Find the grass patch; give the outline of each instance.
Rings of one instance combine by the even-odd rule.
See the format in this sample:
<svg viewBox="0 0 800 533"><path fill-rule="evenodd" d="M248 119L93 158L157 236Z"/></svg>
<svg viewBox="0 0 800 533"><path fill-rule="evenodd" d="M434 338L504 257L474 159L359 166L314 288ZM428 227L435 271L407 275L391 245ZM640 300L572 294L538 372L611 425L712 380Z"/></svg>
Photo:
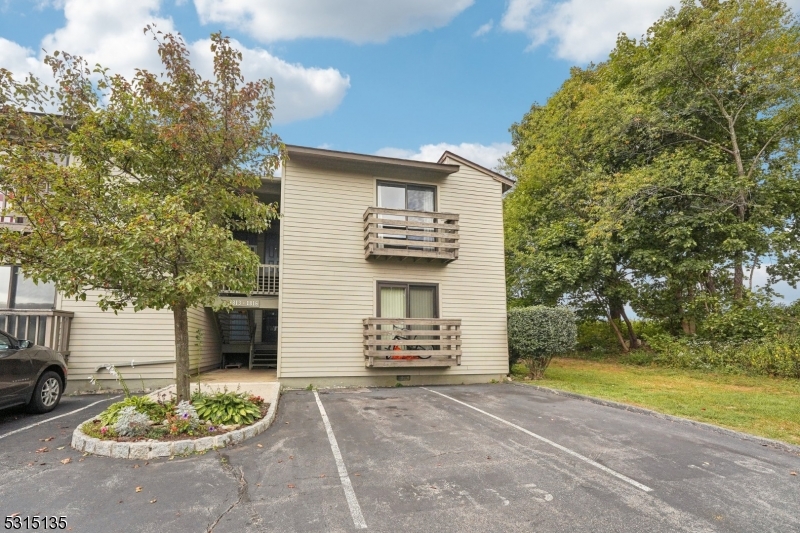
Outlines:
<svg viewBox="0 0 800 533"><path fill-rule="evenodd" d="M800 446L800 381L762 376L737 375L658 367L640 367L621 364L615 360L592 361L570 358L554 358L543 379L531 383L543 386L621 402L782 441Z"/></svg>

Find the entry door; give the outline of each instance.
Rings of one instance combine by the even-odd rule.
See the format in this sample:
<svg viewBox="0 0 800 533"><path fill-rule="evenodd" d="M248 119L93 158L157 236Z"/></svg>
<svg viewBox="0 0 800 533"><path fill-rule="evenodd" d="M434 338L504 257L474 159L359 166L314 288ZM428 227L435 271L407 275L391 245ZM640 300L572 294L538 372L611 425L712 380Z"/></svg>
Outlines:
<svg viewBox="0 0 800 533"><path fill-rule="evenodd" d="M280 235L280 221L276 220L272 220L270 228L264 235L264 251L263 264L278 265L279 261Z"/></svg>

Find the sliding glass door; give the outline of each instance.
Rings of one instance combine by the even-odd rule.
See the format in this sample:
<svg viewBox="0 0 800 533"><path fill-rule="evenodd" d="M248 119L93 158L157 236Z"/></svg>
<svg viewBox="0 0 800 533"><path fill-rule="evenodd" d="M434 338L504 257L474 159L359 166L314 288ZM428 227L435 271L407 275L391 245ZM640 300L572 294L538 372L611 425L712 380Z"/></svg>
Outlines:
<svg viewBox="0 0 800 533"><path fill-rule="evenodd" d="M377 193L378 207L389 209L434 212L435 208L435 187L421 185L379 181L377 185ZM411 227L406 222L434 222L431 218L400 215L380 214L379 218L402 221L405 223L394 227L388 224L381 226L390 229L406 229L414 231L432 231L432 228ZM417 235L380 234L379 237L384 238L411 241L432 241L433 238Z"/></svg>
<svg viewBox="0 0 800 533"><path fill-rule="evenodd" d="M422 284L379 282L378 287L378 310L379 318L415 319L438 318L438 286L431 284ZM391 325L385 325L380 329L397 330L396 335L409 336L409 331L431 330L433 326L417 325L405 325L404 332ZM413 337L423 342L431 337L414 333Z"/></svg>

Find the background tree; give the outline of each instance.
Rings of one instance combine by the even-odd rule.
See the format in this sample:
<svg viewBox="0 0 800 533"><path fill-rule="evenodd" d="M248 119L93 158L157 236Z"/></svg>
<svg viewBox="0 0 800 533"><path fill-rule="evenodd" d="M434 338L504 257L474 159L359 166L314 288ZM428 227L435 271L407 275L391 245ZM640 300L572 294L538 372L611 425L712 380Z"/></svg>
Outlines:
<svg viewBox="0 0 800 533"><path fill-rule="evenodd" d="M273 85L269 79L246 83L240 71L241 56L221 34L212 34L213 78L206 80L191 65L188 49L180 36L147 29L157 43L164 74L140 70L129 80L98 67L92 69L79 57L57 52L44 59L54 72L55 86L32 76L18 82L8 71L0 69L0 188L13 194L13 212L26 216L31 230L23 233L0 229L0 259L19 264L34 280L52 282L67 297L86 298L87 291L102 290L99 304L102 309L171 309L174 315L178 399L189 397L189 343L187 309L214 304L222 286L248 293L259 261L246 245L232 238L233 230L264 231L277 215L276 206L260 203L254 192L278 166L283 148L278 137L270 133L273 105Z"/></svg>
<svg viewBox="0 0 800 533"><path fill-rule="evenodd" d="M583 70L573 69L570 79L542 106L537 105L511 130L515 150L506 158L506 170L517 178L517 186L506 198L506 234L510 297L526 304L562 301L577 304L587 315L624 318L624 304L629 303L642 317L659 319L675 332L695 333L697 319L719 307L723 299L741 302L747 294L745 270L754 270L765 255L778 252L780 261L772 269L773 275L800 281L800 263L797 259L798 170L798 138L800 127L800 28L785 3L773 0L685 1L678 12L670 8L639 43L622 35L607 62Z"/></svg>
<svg viewBox="0 0 800 533"><path fill-rule="evenodd" d="M782 183L797 181L797 161L800 120L800 27L784 2L772 0L706 0L699 2L683 0L679 11L669 10L651 29L639 44L622 38L611 60L630 72L617 78L617 86L635 93L646 111L643 117L653 127L675 138L676 147L665 154L639 189L648 189L659 196L667 187L671 211L680 213L680 205L690 202L717 219L716 223L695 210L704 223L725 236L719 245L732 272L732 299L743 299L746 264L754 264L760 256L770 251L770 233L783 228L789 214L775 208L781 203ZM687 172L701 174L683 187L670 187L663 175Z"/></svg>

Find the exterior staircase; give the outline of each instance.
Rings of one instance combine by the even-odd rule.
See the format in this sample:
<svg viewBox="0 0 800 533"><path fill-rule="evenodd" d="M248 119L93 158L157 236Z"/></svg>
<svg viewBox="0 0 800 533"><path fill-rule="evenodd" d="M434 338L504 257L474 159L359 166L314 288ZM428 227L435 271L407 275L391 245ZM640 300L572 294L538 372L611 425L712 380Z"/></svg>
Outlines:
<svg viewBox="0 0 800 533"><path fill-rule="evenodd" d="M274 345L256 343L252 352L250 368L277 368L277 347Z"/></svg>

